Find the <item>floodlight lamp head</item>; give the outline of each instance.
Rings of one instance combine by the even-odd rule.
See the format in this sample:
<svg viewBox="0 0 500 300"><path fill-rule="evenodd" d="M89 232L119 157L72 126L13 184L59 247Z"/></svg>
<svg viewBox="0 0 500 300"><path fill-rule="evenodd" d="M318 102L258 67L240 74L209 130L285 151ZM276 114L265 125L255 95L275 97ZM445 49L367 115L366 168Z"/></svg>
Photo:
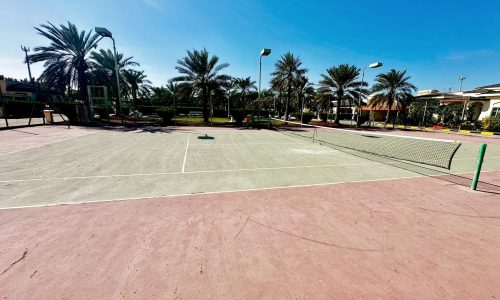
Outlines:
<svg viewBox="0 0 500 300"><path fill-rule="evenodd" d="M95 32L99 35L103 37L108 37L112 38L112 33L108 30L105 28L99 27L95 27Z"/></svg>
<svg viewBox="0 0 500 300"><path fill-rule="evenodd" d="M369 68L378 68L384 65L382 64L384 63L378 62L376 62L371 64L370 63Z"/></svg>
<svg viewBox="0 0 500 300"><path fill-rule="evenodd" d="M265 48L263 50L262 48L261 55L262 56L267 56L271 54L271 49Z"/></svg>

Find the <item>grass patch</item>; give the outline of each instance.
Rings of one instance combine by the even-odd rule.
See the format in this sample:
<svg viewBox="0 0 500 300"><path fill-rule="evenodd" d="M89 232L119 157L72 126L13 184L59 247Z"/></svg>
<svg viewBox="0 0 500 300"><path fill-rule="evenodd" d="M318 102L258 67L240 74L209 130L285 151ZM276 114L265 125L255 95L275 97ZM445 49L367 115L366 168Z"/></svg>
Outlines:
<svg viewBox="0 0 500 300"><path fill-rule="evenodd" d="M173 120L177 121L175 122L195 123L203 123L203 117L194 117L184 116L182 117L175 117ZM209 122L214 123L221 124L225 124L230 122L230 119L226 118L216 117L212 117L214 118L209 118Z"/></svg>

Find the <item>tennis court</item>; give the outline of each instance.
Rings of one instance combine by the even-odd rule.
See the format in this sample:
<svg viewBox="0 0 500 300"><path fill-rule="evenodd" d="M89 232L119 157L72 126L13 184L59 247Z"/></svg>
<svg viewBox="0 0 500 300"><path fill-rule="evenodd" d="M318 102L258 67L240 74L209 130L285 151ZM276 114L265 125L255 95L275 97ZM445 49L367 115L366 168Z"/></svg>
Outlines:
<svg viewBox="0 0 500 300"><path fill-rule="evenodd" d="M36 297L100 298L165 296L169 298L308 298L354 297L435 298L460 296L480 298L499 296L500 240L500 139L429 133L413 133L432 140L459 140L461 144L453 157L450 169L362 152L332 144L328 145L274 130L190 127L154 128L71 128L46 126L0 131L0 232L0 273L0 294L16 296L30 291ZM477 192L469 189L480 143L489 143ZM431 144L412 145L415 157L433 161Z"/></svg>

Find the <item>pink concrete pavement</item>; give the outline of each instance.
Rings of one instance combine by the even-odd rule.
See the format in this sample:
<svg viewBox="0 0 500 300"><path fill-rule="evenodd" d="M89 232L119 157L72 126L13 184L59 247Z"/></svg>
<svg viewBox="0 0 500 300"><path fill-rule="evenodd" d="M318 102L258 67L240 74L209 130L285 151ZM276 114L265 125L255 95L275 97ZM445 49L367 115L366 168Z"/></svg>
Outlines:
<svg viewBox="0 0 500 300"><path fill-rule="evenodd" d="M48 299L136 299L153 298L176 299L307 299L358 298L427 299L459 298L490 299L500 296L500 194L471 192L467 188L434 178L425 177L411 179L213 194L88 204L0 210L0 294L6 299L29 298ZM498 182L500 172L483 174L488 182Z"/></svg>

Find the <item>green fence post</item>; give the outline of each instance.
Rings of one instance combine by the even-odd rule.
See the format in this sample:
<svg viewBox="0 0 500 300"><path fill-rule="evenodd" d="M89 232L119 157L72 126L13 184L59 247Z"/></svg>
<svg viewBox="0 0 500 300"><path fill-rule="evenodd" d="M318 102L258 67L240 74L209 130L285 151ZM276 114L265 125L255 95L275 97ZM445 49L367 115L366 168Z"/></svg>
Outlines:
<svg viewBox="0 0 500 300"><path fill-rule="evenodd" d="M471 185L471 189L474 190L476 190L480 174L484 156L486 150L487 144L481 144L480 148L478 153L477 162L476 168L473 180Z"/></svg>

